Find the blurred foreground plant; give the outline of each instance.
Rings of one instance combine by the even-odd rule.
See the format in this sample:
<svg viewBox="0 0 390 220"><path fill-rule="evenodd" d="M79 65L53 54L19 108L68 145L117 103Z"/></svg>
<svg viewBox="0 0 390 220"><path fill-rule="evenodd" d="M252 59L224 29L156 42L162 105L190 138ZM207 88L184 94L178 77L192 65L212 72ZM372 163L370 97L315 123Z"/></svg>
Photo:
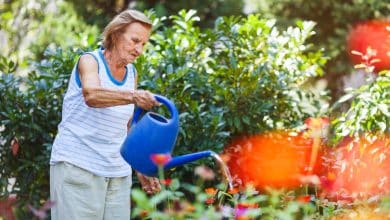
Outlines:
<svg viewBox="0 0 390 220"><path fill-rule="evenodd" d="M178 179L171 180L166 185L167 179L160 179L161 183L166 184L162 191L148 198L146 193L138 189L133 189L132 194L132 199L134 202L132 213L132 218L151 219L224 219L222 218L232 219L312 219L316 211L315 205L310 200L304 200L297 195L296 197L290 196L294 199L286 199L286 191L280 191L270 190L265 193L258 192L249 183L246 187L234 188L226 191L226 184L219 184L214 187L206 187L205 180L195 185L187 183L181 184ZM202 179L205 176L198 176Z"/></svg>

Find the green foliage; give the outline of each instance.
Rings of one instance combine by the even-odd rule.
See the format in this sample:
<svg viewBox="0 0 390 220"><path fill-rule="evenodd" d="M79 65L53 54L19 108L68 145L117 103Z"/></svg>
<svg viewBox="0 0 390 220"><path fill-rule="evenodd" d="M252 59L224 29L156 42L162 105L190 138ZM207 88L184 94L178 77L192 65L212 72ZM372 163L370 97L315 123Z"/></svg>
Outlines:
<svg viewBox="0 0 390 220"><path fill-rule="evenodd" d="M37 30L36 40L32 43L31 48L33 54L38 55L35 60L43 59L42 48L61 46L62 48L75 47L80 47L84 48L96 44L96 43L100 37L100 30L94 25L88 25L83 22L72 7L64 2L60 2L55 6L58 8L51 13L46 13Z"/></svg>
<svg viewBox="0 0 390 220"><path fill-rule="evenodd" d="M240 192L229 193L223 188L227 187L221 184L214 188L206 188L202 185L195 185L184 183L181 187L176 189L169 186L158 193L148 198L144 191L137 189L132 189L132 199L135 203L131 212L133 218L154 219L315 219L320 216L316 212L316 206L309 201L303 202L299 201L299 195L292 191L288 192L282 190L278 191L272 190L262 193L249 186L244 189ZM187 191L193 197L184 196L183 191ZM179 182L175 178L173 181ZM332 216L331 212L328 216Z"/></svg>
<svg viewBox="0 0 390 220"><path fill-rule="evenodd" d="M98 25L102 29L115 15L129 7L129 3L133 0L113 0L109 1L103 0L83 0L83 7L80 7L80 1L76 0L66 0L66 2L69 2L73 7L79 16L83 18L86 23L92 25Z"/></svg>
<svg viewBox="0 0 390 220"><path fill-rule="evenodd" d="M9 68L13 63L2 57L0 61L0 104L0 122L1 126L0 131L0 156L2 164L0 171L1 180L0 185L0 193L1 197L5 197L12 193L16 194L22 208L27 202L35 206L42 205L45 200L49 198L49 160L52 143L57 130L57 126L60 120L61 116L62 99L66 89L71 70L80 51L63 51L59 49L55 51L47 50L45 53L45 59L36 65L36 70L29 73L27 77L16 76L13 72L14 68ZM12 153L12 142L17 140L19 147L17 153ZM7 190L9 178L15 178L15 182L10 191Z"/></svg>
<svg viewBox="0 0 390 220"><path fill-rule="evenodd" d="M175 14L182 10L189 10L191 9L197 11L197 15L200 17L199 26L204 27L213 27L215 21L218 17L225 16L235 16L242 15L243 8L244 4L244 0L229 0L219 1L209 0L187 1L169 1L149 0L147 1L135 1L135 8L141 10L148 10L153 8L156 13L159 17Z"/></svg>
<svg viewBox="0 0 390 220"><path fill-rule="evenodd" d="M390 9L390 5L388 1L378 0L370 0L366 1L358 0L351 0L347 1L343 0L313 1L299 0L274 0L270 1L264 1L258 5L258 12L264 14L265 16L277 18L280 23L290 25L297 19L311 20L317 23L315 30L317 34L310 40L318 48L325 48L324 53L331 58L326 67L326 78L330 81L329 86L333 91L335 96L339 97L337 93L339 84L338 80L340 75L348 73L352 70L352 65L348 65L349 62L346 49L346 37L350 27L357 22L375 18L385 18L389 15Z"/></svg>
<svg viewBox="0 0 390 220"><path fill-rule="evenodd" d="M209 0L187 1L168 1L150 0L146 1L136 0L116 0L112 1L100 0L83 0L85 7L79 7L80 4L78 0L65 0L72 4L77 12L88 24L97 25L102 29L114 16L120 12L129 8L133 8L141 11L148 10L154 10L159 17L166 16L173 14L177 14L182 9L188 10L193 9L197 11L199 16L201 19L199 25L203 27L211 27L214 23L215 19L220 16L237 15L241 15L244 2L243 0L229 0L219 1Z"/></svg>
<svg viewBox="0 0 390 220"><path fill-rule="evenodd" d="M214 101L209 97L214 94L214 90L213 85L209 82L209 77L206 71L213 71L210 65L216 61L211 57L211 51L208 46L213 44L212 40L208 41L208 36L200 32L199 28L195 27L194 22L200 19L194 16L195 11L186 12L182 11L179 16L172 16L173 26L154 33L151 37L151 41L144 55L137 59L136 64L140 79L140 87L165 96L173 100L180 113L180 134L177 140L177 153L179 154L198 151L207 147L212 147L220 150L229 136L223 118L224 114L224 110L220 107L214 104L208 104ZM164 17L155 21L157 26L161 26L160 20L166 19Z"/></svg>
<svg viewBox="0 0 390 220"><path fill-rule="evenodd" d="M96 43L99 36L97 27L86 25L80 18L70 4L62 1L55 1L39 0L35 1L21 0L15 1L6 1L0 3L0 40L3 40L2 47L2 55L12 59L23 69L29 66L28 61L33 60L39 60L43 58L43 51L49 46L54 47L59 45L64 48L72 46L77 47L84 47Z"/></svg>
<svg viewBox="0 0 390 220"><path fill-rule="evenodd" d="M194 25L199 19L191 9L170 17L167 21L174 23L171 27L162 27L165 17L154 20L159 28L152 36L145 55L138 59L136 65L140 75L140 87L168 97L176 103L180 113L180 134L177 141L176 154L180 154L209 149L220 152L227 141L235 135L243 135L275 129L292 128L301 124L306 117L321 114L321 100L325 96L305 90L304 85L309 79L322 74L321 65L325 62L321 52L313 50L305 42L312 34L313 22L299 22L296 27L290 27L284 31L279 31L272 20L265 20L253 15L246 18L232 17L219 18L214 29L208 29L202 32ZM44 55L44 59L38 63L26 77L17 76L13 73L15 65L3 57L0 61L1 72L0 91L2 95L0 110L1 136L0 154L3 165L1 171L1 195L5 196L9 193L16 193L23 203L28 202L38 208L48 197L48 162L52 143L60 119L62 100L66 88L68 77L80 51L49 50ZM189 170L191 166L186 166L174 175L193 178ZM10 192L7 191L8 179L13 177L17 180ZM18 153L13 155L11 145L15 146L16 139L20 147Z"/></svg>
<svg viewBox="0 0 390 220"><path fill-rule="evenodd" d="M228 116L226 119L228 128L234 135L261 132L276 129L285 129L299 126L306 117L318 114L321 107L315 94L302 88L303 83L307 82L310 78L321 75L322 71L321 66L325 61L320 51L310 51L311 45L305 45L305 41L312 35L313 22L298 22L296 27L289 27L286 31L280 32L276 27L273 20L260 19L255 15L251 15L240 21L231 19L219 20L216 27L217 39L215 51L216 71L209 76L214 82L216 90L215 100L218 100L218 105L225 107Z"/></svg>
<svg viewBox="0 0 390 220"><path fill-rule="evenodd" d="M176 145L176 153L180 154L209 149L220 152L228 139L237 135L244 135L276 129L285 129L299 126L305 118L321 114L325 109L321 102L325 97L323 93L318 94L304 89L304 83L311 78L321 75L321 65L326 63L320 51L314 51L305 42L312 34L313 22L298 22L296 27L290 27L283 31L278 30L273 20L260 19L258 15L251 15L246 18L232 17L225 17L217 20L215 28L201 32L194 24L199 20L194 10L180 12L178 16L170 16L171 27L162 27L152 35L151 40L144 55L137 60L136 65L139 72L141 88L148 89L154 92L168 97L174 101L180 113L180 133ZM165 18L154 20L160 28Z"/></svg>
<svg viewBox="0 0 390 220"><path fill-rule="evenodd" d="M356 22L368 19L377 18L383 18L388 15L390 8L389 4L385 1L377 0L364 1L358 0L345 1L341 0L332 0L324 2L299 0L278 0L274 1L270 1L264 6L260 7L259 12L278 17L282 21L288 24L295 19L302 19L315 21L318 24L315 30L318 34L311 39L321 48L326 48L326 53L334 59L343 57L344 59L340 60L336 63L339 66L333 67L336 72L338 72L345 70L344 64L347 63L345 49L345 38L349 28Z"/></svg>
<svg viewBox="0 0 390 220"><path fill-rule="evenodd" d="M333 121L334 127L335 139L339 141L342 137L349 136L354 136L358 137L360 134L368 132L373 133L377 132L381 134L390 132L390 112L389 108L390 104L390 71L384 71L379 74L379 76L371 82L357 89L353 89L349 91L335 103L335 107L342 103L352 99L351 107L347 111L343 113Z"/></svg>
<svg viewBox="0 0 390 220"><path fill-rule="evenodd" d="M337 70L345 69L344 39L347 28L354 21L385 15L389 8L384 1L354 1L350 4L335 0L324 2L308 1L275 1L268 10L275 14L290 18L303 14L305 18L320 21L316 30L313 22L299 22L282 30L277 28L274 20L261 19L257 14L246 17L222 17L217 19L214 28L201 30L195 23L215 17L201 14L199 18L193 10L180 12L176 16L154 18L156 31L152 36L145 55L138 59L136 65L140 75L140 87L168 97L176 103L180 113L180 134L177 141L175 155L209 149L220 152L227 141L238 135L244 135L276 129L285 129L299 127L307 117L322 115L327 109L325 91L317 93L306 89L310 80L321 75L325 59L318 47L331 46L326 52L332 58L331 65ZM0 171L0 196L5 197L11 193L16 193L22 204L29 203L36 207L40 206L48 196L48 163L52 142L60 121L62 100L72 67L81 51L47 50L42 56L41 51L52 44L79 46L93 45L97 38L97 29L80 22L68 3L60 3L54 12L42 13L53 1L36 1L31 5L27 0L0 2L0 24L2 33L6 33L7 39L0 61L0 155L2 165ZM335 135L338 139L346 135L353 135L368 131L389 133L389 72L384 71L375 81L356 90L352 90L337 102L342 103L354 97L351 108L334 121ZM281 203L280 194L261 195L250 194L240 198L230 197L220 190L219 199L223 196L233 200L227 203L233 206L240 202L255 201L267 207L253 213L252 217L265 216L271 218L291 218L312 213L312 204L303 205L293 202ZM177 191L182 188L195 194L195 212L187 214L193 217L207 215L211 218L222 216L221 210L204 204L207 197L198 186L182 185L174 179L169 190L152 197L150 203L159 206L166 198L184 200L184 193ZM133 197L138 206L133 215L138 216L144 208L153 213L153 205L149 205L146 195L134 189ZM27 66L27 57L34 59L43 57L24 78L15 74L18 65ZM175 175L193 177L188 165ZM37 36L32 43L23 41L25 36ZM15 178L15 183L9 192L9 178ZM333 207L324 207L324 211L331 214ZM167 213L156 212L156 218ZM34 55L29 54L27 48L32 48ZM319 34L312 37L314 29ZM315 44L308 44L309 39Z"/></svg>

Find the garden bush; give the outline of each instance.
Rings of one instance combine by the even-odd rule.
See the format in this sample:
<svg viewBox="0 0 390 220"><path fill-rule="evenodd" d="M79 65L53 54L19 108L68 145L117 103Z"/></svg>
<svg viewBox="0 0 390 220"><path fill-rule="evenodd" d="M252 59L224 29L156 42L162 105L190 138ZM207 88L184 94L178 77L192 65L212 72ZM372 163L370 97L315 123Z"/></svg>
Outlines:
<svg viewBox="0 0 390 220"><path fill-rule="evenodd" d="M140 87L168 97L174 101L180 113L180 131L174 154L181 154L208 149L220 152L231 137L245 135L277 129L284 129L300 126L305 118L322 114L327 111L326 93L324 91L316 92L305 88L311 79L322 74L321 67L326 61L321 52L312 49L312 45L304 43L312 34L313 22L298 22L296 27L290 27L281 32L275 25L275 20L261 19L257 14L246 17L222 17L217 20L213 29L202 31L194 24L199 20L194 11L190 10L168 18L156 18L154 22L159 29L151 36L151 41L144 55L137 60L136 65L140 75ZM164 27L162 21L171 20L172 26ZM187 165L182 171L192 167Z"/></svg>
<svg viewBox="0 0 390 220"><path fill-rule="evenodd" d="M329 83L328 87L333 91L333 97L335 102L342 95L343 91L340 87L341 85L339 78L344 75L351 73L353 70L353 65L348 65L349 61L346 40L347 35L351 27L358 22L374 19L386 19L389 15L390 7L387 1L377 0L362 1L360 0L351 0L347 1L341 0L330 0L325 2L319 1L291 0L275 0L271 1L264 1L258 5L256 12L263 14L266 17L277 18L279 23L289 26L298 19L314 21L317 25L314 30L317 34L313 38L309 39L317 49L324 48L324 54L330 58L325 67L326 74L325 76Z"/></svg>
<svg viewBox="0 0 390 220"><path fill-rule="evenodd" d="M294 26L282 30L275 25L275 20L262 19L257 15L250 15L246 17L222 17L216 20L214 28L201 31L195 24L200 19L192 9L169 17L154 18L155 30L144 54L136 62L140 78L140 87L165 96L174 101L180 113L180 131L173 154L183 154L208 149L220 153L227 142L236 136L247 135L277 129L286 129L299 127L307 117L323 115L327 110L327 97L325 91L310 90L310 80L322 74L322 68L326 60L321 52L306 42L313 34L314 23L300 21ZM3 198L10 193L17 194L19 201L37 206L43 204L48 197L48 163L51 145L61 118L61 105L70 72L81 50L63 50L59 48L55 50L46 50L43 60L36 63L31 72L25 78L14 74L14 64L4 56L0 60L0 90L1 94L0 121L2 127L0 131L0 154L2 165L1 172L0 193ZM179 179L191 182L194 177L191 171L195 164L178 168L173 174ZM17 178L11 191L7 190L9 178ZM164 22L172 23L172 26L164 26Z"/></svg>
<svg viewBox="0 0 390 220"><path fill-rule="evenodd" d="M179 179L174 179L170 184L159 193L149 198L143 191L136 189L132 191L132 197L135 203L132 212L132 218L153 219L208 219L212 220L223 219L311 219L320 217L316 210L315 204L311 202L310 196L294 196L289 192L282 190L271 190L266 193L262 193L249 186L242 190L240 193L238 189L227 191L222 184L212 187L206 188L201 185L184 184L180 185ZM188 199L181 191L190 191L196 197L192 200ZM330 214L324 216L330 216Z"/></svg>
<svg viewBox="0 0 390 220"><path fill-rule="evenodd" d="M365 133L378 134L390 134L390 112L389 108L390 104L390 71L386 70L383 71L376 77L366 84L356 89L349 89L346 94L339 99L333 106L333 108L337 108L341 104L349 100L352 100L350 108L345 112L340 113L333 122L334 130L334 141L338 141L347 136L353 136L356 138Z"/></svg>
<svg viewBox="0 0 390 220"><path fill-rule="evenodd" d="M82 51L65 51L58 49L53 51L48 49L45 53L45 59L38 63L36 63L35 70L29 73L27 77L22 77L12 74L15 69L15 64L2 56L0 60L0 104L0 122L1 126L0 131L0 155L1 161L0 178L0 194L1 198L7 198L9 194L16 194L20 207L26 209L26 203L36 206L43 204L49 197L49 160L52 143L57 131L57 126L61 118L62 99L66 89L69 76L77 57ZM9 178L15 178L15 181L10 191L6 190L9 185ZM26 219L25 212L19 212L19 218Z"/></svg>
<svg viewBox="0 0 390 220"><path fill-rule="evenodd" d="M177 179L164 179L164 175L160 176L160 181L164 184L161 192L151 196L147 196L146 193L138 189L133 189L132 194L133 203L132 208L132 218L143 219L256 219L262 219L266 220L277 219L335 219L369 219L387 219L389 215L389 208L390 202L388 197L375 197L368 201L358 201L354 202L338 201L330 201L326 198L320 197L316 197L316 195L299 192L299 190L289 191L282 189L277 190L268 188L266 191L257 191L253 186L249 185L239 188L226 189L226 185L222 184L218 184L211 187L205 187L206 176L210 176L209 170L205 173L195 171L194 174L198 176L198 180L196 185L181 182ZM182 192L188 191L194 197L190 197Z"/></svg>

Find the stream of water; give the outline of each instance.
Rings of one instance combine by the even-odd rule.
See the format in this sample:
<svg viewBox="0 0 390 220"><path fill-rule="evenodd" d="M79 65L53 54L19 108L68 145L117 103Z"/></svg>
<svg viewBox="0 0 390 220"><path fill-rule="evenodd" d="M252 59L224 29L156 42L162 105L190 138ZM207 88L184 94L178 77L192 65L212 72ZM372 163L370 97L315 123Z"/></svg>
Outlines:
<svg viewBox="0 0 390 220"><path fill-rule="evenodd" d="M233 180L231 176L230 172L227 165L226 164L218 154L214 152L212 152L211 156L215 159L219 166L222 171L223 174L228 183L228 185L229 189L233 189Z"/></svg>

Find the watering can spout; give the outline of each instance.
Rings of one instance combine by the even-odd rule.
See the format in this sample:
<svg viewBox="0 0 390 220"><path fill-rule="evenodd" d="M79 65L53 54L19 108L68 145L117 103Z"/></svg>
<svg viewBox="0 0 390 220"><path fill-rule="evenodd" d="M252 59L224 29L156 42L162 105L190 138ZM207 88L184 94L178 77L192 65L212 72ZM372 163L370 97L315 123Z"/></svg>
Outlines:
<svg viewBox="0 0 390 220"><path fill-rule="evenodd" d="M184 164L189 163L202 158L211 156L216 153L212 152L214 151L207 150L209 151L203 151L189 154L173 157L164 167L165 169L169 169L174 167L184 165Z"/></svg>

